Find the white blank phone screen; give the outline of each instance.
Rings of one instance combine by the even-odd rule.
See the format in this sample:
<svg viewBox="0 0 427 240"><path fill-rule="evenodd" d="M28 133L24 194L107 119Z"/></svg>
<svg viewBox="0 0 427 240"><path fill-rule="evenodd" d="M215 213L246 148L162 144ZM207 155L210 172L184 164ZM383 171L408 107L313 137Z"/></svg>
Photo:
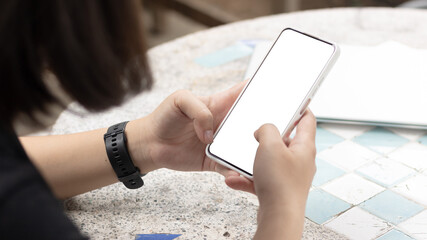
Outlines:
<svg viewBox="0 0 427 240"><path fill-rule="evenodd" d="M254 162L258 143L254 137L254 132L265 123L272 123L283 133L308 94L328 61L334 53L334 46L290 29L286 29L282 32L242 95L222 126L218 131L209 149L210 153L244 171L252 175Z"/></svg>

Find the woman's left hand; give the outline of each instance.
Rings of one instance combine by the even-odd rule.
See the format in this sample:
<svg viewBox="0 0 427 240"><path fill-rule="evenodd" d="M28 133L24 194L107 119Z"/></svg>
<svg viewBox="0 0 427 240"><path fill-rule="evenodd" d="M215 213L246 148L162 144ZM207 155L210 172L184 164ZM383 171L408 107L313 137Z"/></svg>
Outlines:
<svg viewBox="0 0 427 240"><path fill-rule="evenodd" d="M198 97L194 95L189 91L181 90L174 93L164 100L155 111L146 117L129 123L127 129L127 133L129 141L129 149L134 160L141 170L146 172L161 168L166 168L183 171L216 171L226 177L226 183L231 187L235 189L247 191L253 193L253 185L251 181L242 177L238 177L238 173L223 166L217 163L206 156L205 151L206 145L212 142L214 133L245 85L246 81L240 83L225 91L206 97ZM230 184L229 178L232 180Z"/></svg>

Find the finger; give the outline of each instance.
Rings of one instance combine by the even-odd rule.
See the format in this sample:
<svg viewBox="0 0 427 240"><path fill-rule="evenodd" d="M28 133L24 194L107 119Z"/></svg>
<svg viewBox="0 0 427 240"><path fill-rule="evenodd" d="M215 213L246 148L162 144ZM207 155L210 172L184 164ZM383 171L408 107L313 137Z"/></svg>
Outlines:
<svg viewBox="0 0 427 240"><path fill-rule="evenodd" d="M212 103L212 98L218 98L222 99L226 98L226 100L232 100L232 102L234 101L243 89L246 84L247 84L248 80L244 80L223 91L216 93L210 96L203 96L199 98L207 105L210 106Z"/></svg>
<svg viewBox="0 0 427 240"><path fill-rule="evenodd" d="M307 110L303 116L300 120L298 125L297 126L296 134L291 143L292 144L301 144L314 143L315 139L316 131L316 120L313 114L310 110Z"/></svg>
<svg viewBox="0 0 427 240"><path fill-rule="evenodd" d="M275 126L272 124L263 124L254 134L254 135L256 139L260 144L265 143L267 144L279 141L282 141L282 139L279 131L276 126Z"/></svg>
<svg viewBox="0 0 427 240"><path fill-rule="evenodd" d="M218 164L212 161L210 165L215 165L209 170L212 170L218 173L219 173L225 177L225 181L228 186L233 189L238 190L249 192L255 194L253 183L253 182L248 179L244 177L240 176L240 174L235 171L228 168L222 165Z"/></svg>
<svg viewBox="0 0 427 240"><path fill-rule="evenodd" d="M239 95L244 88L248 82L248 80L245 80L236 84L230 88L226 90L219 93L218 94L218 95L222 95L230 102L234 102L234 101Z"/></svg>
<svg viewBox="0 0 427 240"><path fill-rule="evenodd" d="M245 80L224 91L215 94L208 97L203 100L209 107L215 115L215 129L219 125L222 120L226 115L233 104L249 80Z"/></svg>
<svg viewBox="0 0 427 240"><path fill-rule="evenodd" d="M214 171L224 176L225 177L235 175L239 176L239 174L233 170L230 169L222 165L215 162L214 161L215 166L214 167Z"/></svg>
<svg viewBox="0 0 427 240"><path fill-rule="evenodd" d="M249 192L255 194L253 182L250 180L244 177L240 176L240 174L235 171L228 168L222 165L218 164L214 162L211 162L211 165L214 165L213 170L218 173L219 173L225 177L225 181L228 186L233 189L238 190Z"/></svg>
<svg viewBox="0 0 427 240"><path fill-rule="evenodd" d="M211 112L207 106L198 98L190 92L186 90L181 90L175 93L174 102L175 106L186 116L194 121L194 127L197 135L200 140L206 144L212 142L213 136L213 117Z"/></svg>
<svg viewBox="0 0 427 240"><path fill-rule="evenodd" d="M226 91L230 96L231 98L236 99L243 89L247 84L249 81L249 79L247 79L243 81L236 84Z"/></svg>
<svg viewBox="0 0 427 240"><path fill-rule="evenodd" d="M253 182L246 178L241 176L237 176L233 175L234 176L230 176L226 177L225 181L226 185L235 190L238 190L248 192L254 194L255 194L254 186Z"/></svg>

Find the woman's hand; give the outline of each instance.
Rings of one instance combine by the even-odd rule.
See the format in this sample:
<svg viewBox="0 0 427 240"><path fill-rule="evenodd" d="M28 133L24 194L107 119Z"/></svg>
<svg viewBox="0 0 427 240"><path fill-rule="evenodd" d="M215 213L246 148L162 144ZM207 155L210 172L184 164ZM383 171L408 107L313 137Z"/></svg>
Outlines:
<svg viewBox="0 0 427 240"><path fill-rule="evenodd" d="M270 124L263 125L260 129L255 132L255 137L259 143L256 158L254 165L254 181L255 191L260 200L260 204L265 203L266 205L278 202L283 205L283 200L290 201L296 200L299 203L305 203L312 180L316 170L315 161L316 150L315 147L315 140L316 122L312 113L308 110L298 124L296 136L290 142L288 147L284 142L279 132L275 126Z"/></svg>
<svg viewBox="0 0 427 240"><path fill-rule="evenodd" d="M254 133L259 144L254 165L254 182L255 192L259 199L260 206L258 216L258 229L255 239L277 239L277 235L284 239L301 239L304 221L304 216L306 201L311 184L316 170L315 161L314 162L316 152L315 145L315 140L316 122L312 113L308 110L298 125L296 135L287 146L284 142L277 128L273 125L269 124L264 125Z"/></svg>
<svg viewBox="0 0 427 240"><path fill-rule="evenodd" d="M234 189L253 193L262 198L264 195L269 196L269 193L265 194L261 193L264 189L268 189L276 194L279 189L286 188L295 188L299 191L304 191L310 188L315 169L314 160L316 151L315 146L315 141L316 121L314 116L308 109L297 126L297 132L295 137L286 145L283 141L277 129L273 131L274 125L264 125L255 133L255 137L260 143L257 153L254 165L254 183L246 178L240 176L234 172L228 175L226 179L226 184ZM293 189L285 191L287 196L294 195ZM269 146L274 140L275 146ZM302 187L303 180L305 185Z"/></svg>
<svg viewBox="0 0 427 240"><path fill-rule="evenodd" d="M206 144L211 143L213 138L213 134L243 88L246 82L241 82L230 89L207 97L198 97L187 91L182 90L174 93L164 100L154 112L144 118L130 122L126 130L129 142L129 148L132 157L143 173L161 168L166 168L183 171L215 171L227 176L238 176L237 173L218 164L206 156L205 151Z"/></svg>

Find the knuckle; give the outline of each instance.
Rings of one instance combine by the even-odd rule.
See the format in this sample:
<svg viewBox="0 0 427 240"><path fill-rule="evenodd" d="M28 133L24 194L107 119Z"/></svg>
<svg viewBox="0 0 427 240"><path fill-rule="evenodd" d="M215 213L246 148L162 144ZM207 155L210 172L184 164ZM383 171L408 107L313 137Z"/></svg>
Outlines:
<svg viewBox="0 0 427 240"><path fill-rule="evenodd" d="M314 176L317 171L317 167L316 164L313 164L312 168L312 172Z"/></svg>
<svg viewBox="0 0 427 240"><path fill-rule="evenodd" d="M190 91L183 89L181 89L176 91L172 94L179 97L184 96L191 93L190 92Z"/></svg>
<svg viewBox="0 0 427 240"><path fill-rule="evenodd" d="M315 175L317 171L317 167L315 163L315 161L310 161L309 163L305 165L304 169L307 169L307 174L308 172L310 176L311 174L311 177L315 177L313 176Z"/></svg>
<svg viewBox="0 0 427 240"><path fill-rule="evenodd" d="M316 158L315 157L317 153L317 150L314 142L308 142L301 146L302 147L304 148L302 149L301 149L308 156L312 158Z"/></svg>
<svg viewBox="0 0 427 240"><path fill-rule="evenodd" d="M268 134L274 131L275 126L274 125L270 123L265 123L267 124L264 124L259 128L261 132L263 135Z"/></svg>
<svg viewBox="0 0 427 240"><path fill-rule="evenodd" d="M311 156L315 157L317 153L317 150L315 146L314 147L314 143L313 146L310 147L310 152Z"/></svg>
<svg viewBox="0 0 427 240"><path fill-rule="evenodd" d="M262 125L262 128L269 129L275 128L274 127L274 125L270 123L266 123Z"/></svg>
<svg viewBox="0 0 427 240"><path fill-rule="evenodd" d="M205 107L201 109L200 110L196 115L196 118L198 118L202 120L207 120L212 118L213 117L211 112Z"/></svg>
<svg viewBox="0 0 427 240"><path fill-rule="evenodd" d="M171 100L172 100L177 103L181 102L182 100L182 95L183 97L182 91L184 90L178 90L174 92L169 96Z"/></svg>
<svg viewBox="0 0 427 240"><path fill-rule="evenodd" d="M177 108L181 108L187 104L188 104L188 100L190 96L191 98L191 92L187 90L182 89L175 91L172 95L171 93L171 98L174 103L175 104Z"/></svg>

